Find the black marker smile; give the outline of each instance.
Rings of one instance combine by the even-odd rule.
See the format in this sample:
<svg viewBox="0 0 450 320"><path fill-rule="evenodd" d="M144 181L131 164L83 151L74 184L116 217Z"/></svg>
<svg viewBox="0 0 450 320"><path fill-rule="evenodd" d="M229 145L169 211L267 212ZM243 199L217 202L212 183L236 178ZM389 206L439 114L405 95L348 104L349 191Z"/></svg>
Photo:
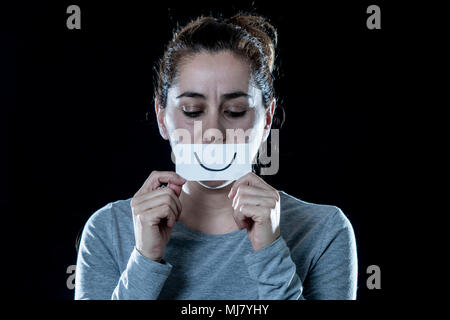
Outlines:
<svg viewBox="0 0 450 320"><path fill-rule="evenodd" d="M235 151L233 158L229 164L225 167L221 169L215 169L209 168L202 164L199 158L195 151L194 154L201 167L207 170L212 171L221 171L225 170L230 167L234 160L235 160L237 154Z"/></svg>

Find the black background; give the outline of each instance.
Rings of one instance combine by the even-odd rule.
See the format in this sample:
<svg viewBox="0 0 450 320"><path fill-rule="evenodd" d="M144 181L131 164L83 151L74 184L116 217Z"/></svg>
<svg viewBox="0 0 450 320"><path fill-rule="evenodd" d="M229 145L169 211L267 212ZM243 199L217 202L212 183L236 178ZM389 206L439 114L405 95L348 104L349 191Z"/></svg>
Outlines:
<svg viewBox="0 0 450 320"><path fill-rule="evenodd" d="M2 82L1 111L2 163L1 170L2 268L5 268L3 286L10 296L43 299L73 299L73 291L66 287L67 267L76 263L75 242L85 223L92 213L109 202L132 197L152 170L173 170L168 143L161 138L156 126L153 108L153 69L177 25L183 25L200 14L221 13L228 16L242 10L264 15L278 28L279 38L275 89L279 105L284 108L286 117L280 133L280 170L276 176L262 176L271 185L303 200L339 206L353 224L357 242L359 270L358 300L379 300L394 297L394 253L400 245L394 233L392 219L399 214L391 203L395 200L396 148L394 115L400 113L398 101L393 97L397 87L402 29L393 22L397 11L383 3L334 1L309 3L284 1L268 2L227 1L222 3L204 1L143 3L137 2L39 1L26 3L2 4L1 59ZM382 30L366 29L366 7L371 4L379 4L382 11ZM380 266L382 273L382 290L368 290L366 268L373 264ZM68 30L66 9L72 3L81 7L81 30Z"/></svg>

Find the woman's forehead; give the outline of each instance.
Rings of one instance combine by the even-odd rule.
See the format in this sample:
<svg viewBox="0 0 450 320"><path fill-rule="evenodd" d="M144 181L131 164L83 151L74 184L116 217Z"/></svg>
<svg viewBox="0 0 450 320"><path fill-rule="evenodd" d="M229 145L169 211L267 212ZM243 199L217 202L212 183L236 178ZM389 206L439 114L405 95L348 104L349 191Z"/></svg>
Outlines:
<svg viewBox="0 0 450 320"><path fill-rule="evenodd" d="M210 53L204 52L196 54L188 59L180 65L177 80L178 87L185 89L192 86L208 88L209 87L220 87L227 91L233 89L248 90L250 75L250 67L244 60L229 52L225 51L215 53Z"/></svg>
<svg viewBox="0 0 450 320"><path fill-rule="evenodd" d="M225 94L236 92L243 92L249 95L248 99L251 105L262 99L262 91L255 87L250 80L250 67L246 61L231 52L222 51L217 53L212 53L204 52L196 54L188 59L179 67L177 79L169 89L168 94L169 100L175 102L177 97L187 92L200 94L207 99L217 100ZM244 96L239 99L245 99Z"/></svg>

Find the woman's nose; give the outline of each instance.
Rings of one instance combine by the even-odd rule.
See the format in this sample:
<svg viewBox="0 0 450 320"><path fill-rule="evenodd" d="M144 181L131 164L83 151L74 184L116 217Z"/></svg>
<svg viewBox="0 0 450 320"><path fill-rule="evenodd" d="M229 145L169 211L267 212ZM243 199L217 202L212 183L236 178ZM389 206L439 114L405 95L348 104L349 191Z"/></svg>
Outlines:
<svg viewBox="0 0 450 320"><path fill-rule="evenodd" d="M203 133L202 142L203 144L214 143L220 144L225 143L226 133L225 129L220 122L219 114L213 113L204 118L202 122L202 129Z"/></svg>

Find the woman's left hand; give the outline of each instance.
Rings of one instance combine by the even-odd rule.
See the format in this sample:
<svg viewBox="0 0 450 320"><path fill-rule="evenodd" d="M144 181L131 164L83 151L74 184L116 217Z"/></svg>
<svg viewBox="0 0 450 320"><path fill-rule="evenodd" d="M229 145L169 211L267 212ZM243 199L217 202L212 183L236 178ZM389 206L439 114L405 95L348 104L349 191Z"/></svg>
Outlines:
<svg viewBox="0 0 450 320"><path fill-rule="evenodd" d="M269 185L258 176L251 172L236 180L228 195L229 198L233 200L232 204L234 211L234 218L237 224L240 229L247 228L249 238L254 250L257 251L273 243L280 235L280 197L278 191Z"/></svg>

